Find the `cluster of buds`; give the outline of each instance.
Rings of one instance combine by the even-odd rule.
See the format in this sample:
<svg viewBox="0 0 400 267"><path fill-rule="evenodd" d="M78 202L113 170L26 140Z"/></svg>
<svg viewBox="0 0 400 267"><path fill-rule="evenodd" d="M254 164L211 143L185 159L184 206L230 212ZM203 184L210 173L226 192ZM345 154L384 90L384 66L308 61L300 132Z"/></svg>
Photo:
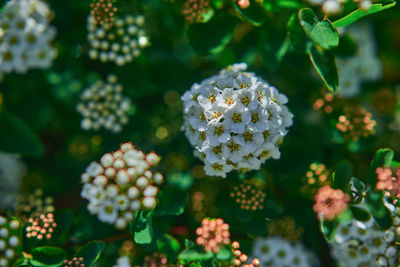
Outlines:
<svg viewBox="0 0 400 267"><path fill-rule="evenodd" d="M331 220L332 219L341 212L347 208L347 205L350 200L350 196L346 194L340 189L333 189L328 185L327 185L319 189L318 193L315 197L315 204L313 205L313 209L317 214L319 219L327 219Z"/></svg>
<svg viewBox="0 0 400 267"><path fill-rule="evenodd" d="M210 4L209 0L187 0L184 5L183 8L182 12L185 17L185 20L189 23L199 23L203 21L204 19L204 15L209 12L210 8Z"/></svg>
<svg viewBox="0 0 400 267"><path fill-rule="evenodd" d="M196 229L197 238L195 242L199 245L204 246L205 251L209 252L210 251L214 253L218 253L218 252L221 247L230 243L230 238L229 225L220 218L213 219L206 218L202 220L202 226Z"/></svg>
<svg viewBox="0 0 400 267"><path fill-rule="evenodd" d="M400 197L400 168L397 168L395 172L393 173L391 168L382 168L380 167L376 169L376 172L378 180L376 184L376 189L385 191L386 197L391 198L393 198L393 204L397 205L399 201Z"/></svg>
<svg viewBox="0 0 400 267"><path fill-rule="evenodd" d="M286 216L279 219L273 220L269 223L268 227L270 236L279 236L294 243L299 240L303 232L303 228L297 228L296 225L294 218L290 216Z"/></svg>
<svg viewBox="0 0 400 267"><path fill-rule="evenodd" d="M159 163L160 157L153 152L146 155L142 151L138 150L130 143L125 143L121 145L119 150L111 153L107 153L101 157L100 162L93 162L86 168L86 172L82 174L81 179L83 186L81 196L89 201L88 208L89 212L97 215L100 221L113 224L119 229L124 229L133 218L136 211L153 209L156 205L156 197L158 193L158 185L163 182L163 176L159 173L153 173L150 169Z"/></svg>
<svg viewBox="0 0 400 267"><path fill-rule="evenodd" d="M98 59L102 62L114 62L119 66L132 62L133 58L137 57L141 54L141 50L150 45L149 38L144 28L145 20L144 16L140 15L136 16L128 15L123 18L115 18L114 23L108 23L108 22L101 24L96 23L96 20L91 14L88 18L88 25L87 27L89 32L87 38L90 46L89 57L94 60Z"/></svg>
<svg viewBox="0 0 400 267"><path fill-rule="evenodd" d="M55 211L54 203L54 199L51 197L44 197L42 189L36 189L34 193L27 195L29 196L22 195L18 197L16 206L15 208L16 212L16 216L27 222L29 218L39 216L42 214L51 213Z"/></svg>
<svg viewBox="0 0 400 267"><path fill-rule="evenodd" d="M17 248L21 245L21 241L19 237L20 227L20 223L17 219L13 218L8 218L0 215L0 267L6 267L11 266L11 262L16 258L17 254Z"/></svg>
<svg viewBox="0 0 400 267"><path fill-rule="evenodd" d="M338 121L336 125L336 128L343 133L345 138L349 140L356 141L361 137L366 137L375 133L375 129L376 121L371 118L371 113L366 111L363 107L351 107L344 110L344 115L339 116Z"/></svg>
<svg viewBox="0 0 400 267"><path fill-rule="evenodd" d="M113 6L113 2L115 2L115 0L92 0L92 3L90 4L91 10L91 14L94 19L94 23L97 24L103 25L105 23L109 23L111 26L114 22L114 17L115 13L119 10L117 8Z"/></svg>
<svg viewBox="0 0 400 267"><path fill-rule="evenodd" d="M237 204L239 204L241 209L248 210L262 210L264 206L265 205L263 205L266 194L260 189L249 182L247 181L246 181L239 185L240 186L235 186L230 194L230 195L234 200Z"/></svg>
<svg viewBox="0 0 400 267"><path fill-rule="evenodd" d="M334 97L332 93L326 93L323 97L319 98L314 101L313 106L314 110L321 110L327 114L331 114L334 109L334 103L335 105L334 98Z"/></svg>
<svg viewBox="0 0 400 267"><path fill-rule="evenodd" d="M245 263L248 261L248 256L239 250L240 246L239 242L235 241L232 243L232 247L234 251L233 253L235 257L234 262L234 266L249 267L256 267L260 266L260 260L257 258L253 259L251 263L249 264Z"/></svg>
<svg viewBox="0 0 400 267"><path fill-rule="evenodd" d="M326 167L324 164L315 162L313 163L312 163L304 178L305 181L303 185L301 190L306 193L311 195L315 195L317 193L318 189L326 185L330 185L330 172Z"/></svg>
<svg viewBox="0 0 400 267"><path fill-rule="evenodd" d="M75 257L70 260L64 260L64 267L83 267L86 265L82 262L84 262L84 258L82 257Z"/></svg>
<svg viewBox="0 0 400 267"><path fill-rule="evenodd" d="M54 215L51 213L45 213L47 214L42 214L38 216L29 218L28 221L28 225L26 228L26 232L27 232L26 236L29 238L35 238L39 240L46 239L50 239L54 230L57 226L57 224L54 219Z"/></svg>
<svg viewBox="0 0 400 267"><path fill-rule="evenodd" d="M163 254L156 251L151 255L146 255L144 259L143 266L144 267L167 267L167 259Z"/></svg>
<svg viewBox="0 0 400 267"><path fill-rule="evenodd" d="M98 130L102 127L115 133L118 133L122 131L122 126L128 123L128 118L127 114L130 108L131 103L129 98L122 95L123 87L117 83L117 77L114 75L108 75L106 84L101 80L83 91L80 97L82 102L77 105L78 112L83 116L83 120L81 122L81 128L85 130Z"/></svg>

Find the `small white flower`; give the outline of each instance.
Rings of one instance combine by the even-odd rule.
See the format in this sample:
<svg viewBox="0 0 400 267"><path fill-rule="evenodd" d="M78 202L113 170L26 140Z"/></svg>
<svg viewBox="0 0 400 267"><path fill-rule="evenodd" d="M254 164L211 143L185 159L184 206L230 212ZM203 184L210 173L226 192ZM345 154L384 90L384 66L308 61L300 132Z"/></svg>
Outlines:
<svg viewBox="0 0 400 267"><path fill-rule="evenodd" d="M109 201L105 201L103 205L101 206L99 210L98 217L100 221L105 222L112 224L114 223L118 216L118 213L117 208L113 202Z"/></svg>

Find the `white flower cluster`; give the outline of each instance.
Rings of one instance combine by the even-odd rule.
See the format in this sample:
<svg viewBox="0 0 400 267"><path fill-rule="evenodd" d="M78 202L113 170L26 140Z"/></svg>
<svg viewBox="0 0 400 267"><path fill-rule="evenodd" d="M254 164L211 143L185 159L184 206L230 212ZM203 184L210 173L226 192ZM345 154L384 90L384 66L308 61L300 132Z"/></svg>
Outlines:
<svg viewBox="0 0 400 267"><path fill-rule="evenodd" d="M15 204L21 184L22 178L26 171L24 164L20 160L16 155L0 152L0 209L11 209Z"/></svg>
<svg viewBox="0 0 400 267"><path fill-rule="evenodd" d="M114 75L108 75L106 84L101 80L83 91L80 97L82 102L78 104L77 109L84 118L81 122L81 128L85 130L98 130L102 127L115 133L118 133L122 131L122 125L129 123L127 114L130 108L131 103L129 98L122 95L123 87L117 83L117 77Z"/></svg>
<svg viewBox="0 0 400 267"><path fill-rule="evenodd" d="M391 228L384 230L380 229L372 218L365 222L358 221L354 219L349 222L340 224L334 239L330 244L332 257L337 261L340 267L344 267L363 266L367 267L390 266L397 266L396 263L399 264L398 259L398 251L396 245L396 238L399 242L400 236L400 217L394 214L393 220L394 224Z"/></svg>
<svg viewBox="0 0 400 267"><path fill-rule="evenodd" d="M252 257L260 259L260 266L273 267L308 267L317 266L318 264L317 260L314 254L309 251L300 243L296 243L294 244L278 236L272 236L260 239L256 239L253 244Z"/></svg>
<svg viewBox="0 0 400 267"><path fill-rule="evenodd" d="M117 260L116 264L112 266L115 267L132 267L132 265L131 265L129 256L120 256Z"/></svg>
<svg viewBox="0 0 400 267"><path fill-rule="evenodd" d="M195 155L204 161L206 174L226 177L227 173L234 169L239 170L246 170L259 169L261 164L268 158L280 159L278 146L287 132L287 128L292 125L293 116L285 105L288 101L287 97L258 77L254 73L246 72L246 63L232 65L218 74L204 80L199 84L195 83L182 97L184 112L184 124L185 134L195 149Z"/></svg>
<svg viewBox="0 0 400 267"><path fill-rule="evenodd" d="M136 211L143 209L149 210L156 206L156 197L158 193L158 185L163 182L163 176L159 173L153 173L150 168L157 165L161 158L153 152L146 155L142 151L136 150L134 146L130 143L125 143L120 146L120 150L106 154L101 157L100 162L93 162L87 167L86 172L82 174L81 179L83 186L81 196L89 201L88 208L89 212L97 215L100 221L115 225L119 229L124 229L130 221L134 220L133 216Z"/></svg>
<svg viewBox="0 0 400 267"><path fill-rule="evenodd" d="M18 220L10 218L5 217L0 215L0 267L10 267L13 260L17 255L16 254L17 247L21 246L21 241L19 235L20 228L20 224Z"/></svg>
<svg viewBox="0 0 400 267"><path fill-rule="evenodd" d="M90 59L98 59L103 62L107 62L109 61L114 62L118 65L121 66L132 61L134 57L138 57L140 54L142 49L150 45L149 39L144 28L145 21L144 16L140 15L136 16L128 15L124 18L116 18L114 23L112 25L108 23L100 24L96 24L94 18L90 15L88 18L88 22L87 27L89 32L88 35L88 40L91 48L89 52Z"/></svg>
<svg viewBox="0 0 400 267"><path fill-rule="evenodd" d="M370 8L372 4L373 0L322 0L309 0L309 2L313 5L321 6L324 13L328 14L329 15L337 15L343 12L343 8L345 4L349 2L353 2L357 4L360 9L364 11L368 11Z"/></svg>
<svg viewBox="0 0 400 267"><path fill-rule="evenodd" d="M357 95L360 91L362 83L377 80L382 77L382 65L376 53L377 49L375 40L371 25L367 23L358 23L347 28L346 29L345 33L348 33L350 37L354 39L358 47L354 56L342 58L340 57L336 57L336 61L339 78L339 87L338 91L342 97L352 97Z"/></svg>
<svg viewBox="0 0 400 267"><path fill-rule="evenodd" d="M51 64L56 55L56 50L50 44L54 38L56 33L55 28L49 25L49 19L51 12L45 3L39 0L11 0L6 4L5 8L0 14L0 74L7 73L14 71L18 73L25 73L28 69L35 68L48 68Z"/></svg>

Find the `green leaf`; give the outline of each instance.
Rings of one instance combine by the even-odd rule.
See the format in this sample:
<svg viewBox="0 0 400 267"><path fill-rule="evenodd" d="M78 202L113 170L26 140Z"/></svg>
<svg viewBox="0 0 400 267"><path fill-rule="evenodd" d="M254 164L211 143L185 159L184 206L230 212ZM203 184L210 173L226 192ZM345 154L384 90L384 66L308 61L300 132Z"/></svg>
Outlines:
<svg viewBox="0 0 400 267"><path fill-rule="evenodd" d="M186 262L193 261L200 261L212 259L211 258L215 255L211 252L205 252L203 248L203 247L200 246L196 244L192 243L190 246L185 249L179 254L178 259L179 259Z"/></svg>
<svg viewBox="0 0 400 267"><path fill-rule="evenodd" d="M371 214L374 218L377 224L383 229L387 229L392 226L392 214L390 210L384 205L384 201L383 192L379 191L370 190L366 196L366 200L367 206Z"/></svg>
<svg viewBox="0 0 400 267"><path fill-rule="evenodd" d="M335 170L336 170L334 174L333 175L333 179L332 188L339 189L340 189L344 192L348 192L349 190L349 185L351 177L352 169L350 162L346 161L342 161L336 166Z"/></svg>
<svg viewBox="0 0 400 267"><path fill-rule="evenodd" d="M326 239L331 242L332 241L333 241L337 231L337 228L339 224L339 222L335 220L331 221L327 220L324 220L320 222L320 229Z"/></svg>
<svg viewBox="0 0 400 267"><path fill-rule="evenodd" d="M345 27L368 15L383 11L392 7L396 5L396 1L393 1L388 3L382 4L383 3L376 4L372 4L368 11L364 11L360 9L358 9L339 19L334 22L333 23L333 24L336 28L341 27Z"/></svg>
<svg viewBox="0 0 400 267"><path fill-rule="evenodd" d="M312 63L317 72L324 82L328 89L333 91L337 90L338 86L339 86L338 75L334 56L328 51L325 51L314 46L313 45L310 49L309 55Z"/></svg>
<svg viewBox="0 0 400 267"><path fill-rule="evenodd" d="M371 186L375 188L378 178L377 180L376 169L379 167L390 167L392 159L393 159L394 153L391 149L387 148L383 148L385 149L380 149L376 152L372 161L370 165L367 177L367 183Z"/></svg>
<svg viewBox="0 0 400 267"><path fill-rule="evenodd" d="M129 227L130 231L133 236L136 243L141 244L149 244L152 242L153 238L153 234L152 221L153 211L143 211L141 210L136 213L135 220L130 223Z"/></svg>
<svg viewBox="0 0 400 267"><path fill-rule="evenodd" d="M2 133L0 140L0 150L12 153L18 153L23 155L34 156L36 157L41 155L44 149L41 141L29 127L20 119L14 115L6 111L2 111L0 114L0 133Z"/></svg>
<svg viewBox="0 0 400 267"><path fill-rule="evenodd" d="M355 206L351 206L350 209L352 213L354 218L359 221L364 221L362 222L368 221L371 217L370 213L366 210L362 208Z"/></svg>
<svg viewBox="0 0 400 267"><path fill-rule="evenodd" d="M85 266L89 266L90 267L93 263L97 261L101 254L105 246L104 242L100 241L92 241L81 248L76 252L74 256L77 257L83 257Z"/></svg>
<svg viewBox="0 0 400 267"><path fill-rule="evenodd" d="M309 41L302 28L297 18L297 14L294 13L289 19L288 21L287 28L287 36L290 42L290 44L291 50L296 51L302 54L304 54L306 50L306 45Z"/></svg>
<svg viewBox="0 0 400 267"><path fill-rule="evenodd" d="M225 261L230 260L233 256L232 252L231 251L228 247L224 246L226 247L222 247L218 252L216 256L216 259L221 261Z"/></svg>
<svg viewBox="0 0 400 267"><path fill-rule="evenodd" d="M164 253L166 256L169 262L171 262L175 261L181 249L181 246L179 242L172 236L168 234L164 234L157 242L158 251Z"/></svg>
<svg viewBox="0 0 400 267"><path fill-rule="evenodd" d="M206 23L201 23L191 24L187 30L186 34L190 45L197 53L202 54L215 54L221 52L224 48L230 41L232 39L234 30L237 23L237 19L231 16L226 15L225 13L221 12L220 14L216 14L211 20Z"/></svg>
<svg viewBox="0 0 400 267"><path fill-rule="evenodd" d="M333 26L331 22L328 20L319 21L312 9L309 8L299 9L298 16L299 22L305 33L314 43L320 46L325 49L331 49L337 47L339 43L339 36L336 30Z"/></svg>
<svg viewBox="0 0 400 267"><path fill-rule="evenodd" d="M31 264L36 267L55 267L59 266L63 263L66 258L66 255L64 251L60 248L47 246L42 246L44 247L38 247L33 249L32 252L32 258L30 261Z"/></svg>
<svg viewBox="0 0 400 267"><path fill-rule="evenodd" d="M234 3L234 7L239 14L245 19L249 22L256 26L260 26L265 22L267 15L265 11L265 9L263 5L258 3L253 0L250 0L250 6L247 8L243 9L236 3Z"/></svg>
<svg viewBox="0 0 400 267"><path fill-rule="evenodd" d="M183 213L188 201L188 196L187 192L178 189L173 187L168 187L160 192L158 196L159 196L159 203L155 209L154 214L156 216L174 215L175 216L179 215Z"/></svg>

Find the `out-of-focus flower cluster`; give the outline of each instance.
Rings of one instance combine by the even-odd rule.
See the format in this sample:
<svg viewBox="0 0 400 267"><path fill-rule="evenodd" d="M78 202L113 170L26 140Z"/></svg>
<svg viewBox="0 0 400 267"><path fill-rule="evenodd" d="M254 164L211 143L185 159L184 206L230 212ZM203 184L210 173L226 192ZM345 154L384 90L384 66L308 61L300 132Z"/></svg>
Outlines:
<svg viewBox="0 0 400 267"><path fill-rule="evenodd" d="M317 265L317 261L314 255L309 251L300 243L292 243L278 236L271 236L269 237L256 239L253 244L252 256L257 258L260 260L261 266L275 267L279 266L302 267L312 267Z"/></svg>
<svg viewBox="0 0 400 267"><path fill-rule="evenodd" d="M270 221L269 225L268 226L269 232L269 236L279 236L294 243L294 242L299 241L304 230L302 228L298 228L296 225L294 218L290 216L286 216L281 218Z"/></svg>
<svg viewBox="0 0 400 267"><path fill-rule="evenodd" d="M37 217L43 214L52 213L55 211L54 203L54 199L51 197L44 197L42 189L36 189L33 194L23 195L19 195L17 201L15 208L15 215L19 217L24 223L28 222L29 218Z"/></svg>
<svg viewBox="0 0 400 267"><path fill-rule="evenodd" d="M56 55L56 50L50 45L55 36L56 32L55 28L49 25L49 21L51 12L46 4L39 0L9 0L0 15L0 74L12 72L23 73L32 68L49 68Z"/></svg>
<svg viewBox="0 0 400 267"><path fill-rule="evenodd" d="M164 254L163 254L156 251L151 255L146 255L144 259L143 266L144 267L167 267L167 259Z"/></svg>
<svg viewBox="0 0 400 267"><path fill-rule="evenodd" d="M112 26L114 22L115 18L115 13L119 10L113 5L115 1L116 0L92 0L92 3L90 4L91 10L91 14L94 19L94 23L97 24L103 25L105 23L109 23L111 27Z"/></svg>
<svg viewBox="0 0 400 267"><path fill-rule="evenodd" d="M0 209L9 209L13 208L18 197L18 192L20 188L22 179L25 173L26 173L26 169L24 165L21 161L16 155L0 152Z"/></svg>
<svg viewBox="0 0 400 267"><path fill-rule="evenodd" d="M82 129L87 130L93 129L94 130L98 130L103 127L108 130L112 131L114 133L118 133L122 131L122 126L128 123L128 113L131 103L129 98L122 95L123 87L117 83L117 77L114 75L108 75L106 84L100 80L96 83L83 91L80 97L82 102L78 104L77 109L84 118L81 122Z"/></svg>
<svg viewBox="0 0 400 267"><path fill-rule="evenodd" d="M333 94L331 93L327 93L322 96L324 97L317 98L313 104L313 108L316 110L321 110L327 114L331 114L334 109L336 105L334 105L335 103L335 99Z"/></svg>
<svg viewBox="0 0 400 267"><path fill-rule="evenodd" d="M278 146L287 132L287 128L292 125L292 115L286 107L287 97L258 77L253 73L245 72L247 66L243 63L233 65L223 70L219 74L204 80L199 84L195 83L182 97L184 109L184 126L185 134L195 149L195 155L204 161L206 174L226 177L227 173L234 169L243 171L259 169L261 164L270 158L280 158Z"/></svg>
<svg viewBox="0 0 400 267"><path fill-rule="evenodd" d="M317 194L318 190L322 187L330 184L330 172L326 167L324 164L315 162L311 164L309 169L306 173L301 191L307 194L313 196Z"/></svg>
<svg viewBox="0 0 400 267"><path fill-rule="evenodd" d="M204 21L206 14L212 10L209 0L187 0L184 4L182 11L183 15L185 16L185 20L189 23L199 23Z"/></svg>
<svg viewBox="0 0 400 267"><path fill-rule="evenodd" d="M235 186L230 194L230 195L234 200L240 207L241 209L248 210L262 210L264 206L264 201L266 194L260 189L254 185L250 182L246 180L238 186Z"/></svg>
<svg viewBox="0 0 400 267"><path fill-rule="evenodd" d="M331 220L337 215L346 209L349 201L350 201L350 196L339 189L334 189L327 185L319 189L319 190L315 198L315 204L313 205L313 209L317 214L318 219L327 219Z"/></svg>
<svg viewBox="0 0 400 267"><path fill-rule="evenodd" d="M366 222L357 221L356 219L346 223L341 223L338 228L334 240L330 243L332 256L338 263L340 267L367 266L398 266L398 251L395 243L399 241L400 233L400 218L392 208L393 216L393 226L386 230L380 229L372 217Z"/></svg>
<svg viewBox="0 0 400 267"><path fill-rule="evenodd" d="M372 25L367 23L358 23L346 28L344 32L346 34L356 42L357 48L355 55L348 57L336 57L336 61L339 78L339 85L338 92L343 97L354 97L360 93L362 84L364 82L377 81L382 75L382 65L376 54L377 49L373 32ZM369 0L364 0L359 2L361 3ZM333 2L337 0L329 0Z"/></svg>
<svg viewBox="0 0 400 267"><path fill-rule="evenodd" d="M361 137L367 137L374 134L375 132L376 121L372 119L372 114L363 108L358 106L353 107L346 107L344 110L344 115L339 116L338 121L336 127L339 131L343 133L345 139L349 140L356 141Z"/></svg>
<svg viewBox="0 0 400 267"><path fill-rule="evenodd" d="M145 20L144 16L140 15L136 16L128 15L123 18L116 17L113 24L108 23L96 24L96 21L91 14L88 18L87 26L88 32L88 41L90 46L89 57L93 59L98 59L102 62L114 62L119 66L121 66L132 61L136 57L140 55L142 49L150 45L149 39L144 28Z"/></svg>
<svg viewBox="0 0 400 267"><path fill-rule="evenodd" d="M159 190L157 186L163 182L163 176L159 173L153 173L150 169L159 163L160 157L153 152L146 155L142 151L136 150L134 146L130 143L125 143L121 145L119 150L111 153L107 153L101 157L100 162L93 162L87 167L86 172L82 174L81 179L83 186L81 196L89 201L88 207L89 213L96 214L99 220L110 224L114 224L117 229L124 229L130 221L134 220L134 213L139 210L150 210L156 206L156 197Z"/></svg>
<svg viewBox="0 0 400 267"><path fill-rule="evenodd" d="M343 12L343 8L345 4L349 2L353 2L357 4L360 9L364 11L368 11L370 8L374 0L323 0L309 0L309 1L312 5L321 6L323 12L329 15L337 15Z"/></svg>
<svg viewBox="0 0 400 267"><path fill-rule="evenodd" d="M26 236L29 238L35 238L39 240L45 239L49 239L51 238L54 231L57 226L57 224L54 219L54 215L51 213L48 213L44 214L40 214L42 215L32 217L28 219L28 225L26 228Z"/></svg>
<svg viewBox="0 0 400 267"><path fill-rule="evenodd" d="M5 216L0 215L0 267L7 267L11 266L12 261L16 258L17 254L17 247L21 246L20 233L20 223L17 219L13 218L3 217Z"/></svg>
<svg viewBox="0 0 400 267"><path fill-rule="evenodd" d="M205 251L209 252L210 251L214 253L218 253L218 252L221 247L230 243L230 238L229 225L220 218L214 219L206 218L202 220L202 226L196 229L197 238L196 243L204 247Z"/></svg>

